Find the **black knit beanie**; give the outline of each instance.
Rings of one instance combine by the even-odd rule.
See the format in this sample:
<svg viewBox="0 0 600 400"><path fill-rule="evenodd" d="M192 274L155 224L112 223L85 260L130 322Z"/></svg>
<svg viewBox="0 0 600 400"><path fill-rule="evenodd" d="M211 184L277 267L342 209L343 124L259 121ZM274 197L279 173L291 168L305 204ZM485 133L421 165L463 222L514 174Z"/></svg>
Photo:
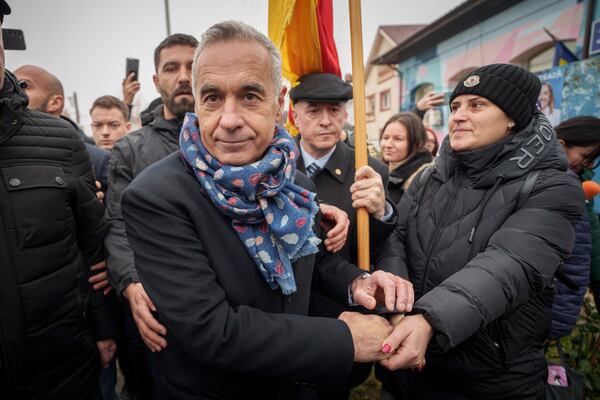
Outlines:
<svg viewBox="0 0 600 400"><path fill-rule="evenodd" d="M450 104L458 95L469 94L479 95L489 100L505 112L517 125L517 129L522 129L528 124L536 110L536 104L541 88L541 83L538 77L521 67L510 64L490 64L479 68L471 72L463 81L459 82L450 97Z"/></svg>

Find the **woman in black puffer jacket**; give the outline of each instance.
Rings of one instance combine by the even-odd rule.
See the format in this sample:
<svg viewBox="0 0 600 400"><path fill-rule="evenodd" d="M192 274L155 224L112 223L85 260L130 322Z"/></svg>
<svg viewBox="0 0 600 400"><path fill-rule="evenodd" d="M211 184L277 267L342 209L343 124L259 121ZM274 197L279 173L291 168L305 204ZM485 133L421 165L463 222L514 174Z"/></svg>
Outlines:
<svg viewBox="0 0 600 400"><path fill-rule="evenodd" d="M403 112L394 115L387 120L383 127L380 137L380 143L382 159L389 166L388 194L394 204L398 204L402 196L412 181L413 176L426 164L431 162L433 158L431 154L425 147L428 139L426 130L422 122L413 112Z"/></svg>
<svg viewBox="0 0 600 400"><path fill-rule="evenodd" d="M496 64L479 68L458 84L451 96L450 107L449 133L434 164L419 174L399 204L400 218L395 234L390 236L377 263L378 267L401 266L414 284L415 300L412 315L392 319L395 329L382 345L382 352L396 352L381 365L396 372L378 369L385 389L382 398L391 394L397 399L543 399L547 370L543 344L550 325L550 307L554 286L554 273L559 265L570 253L574 240L574 226L583 213L583 196L579 182L566 173L567 165L565 154L549 122L535 107L541 83L536 76L515 65ZM403 370L416 367L420 372Z"/></svg>

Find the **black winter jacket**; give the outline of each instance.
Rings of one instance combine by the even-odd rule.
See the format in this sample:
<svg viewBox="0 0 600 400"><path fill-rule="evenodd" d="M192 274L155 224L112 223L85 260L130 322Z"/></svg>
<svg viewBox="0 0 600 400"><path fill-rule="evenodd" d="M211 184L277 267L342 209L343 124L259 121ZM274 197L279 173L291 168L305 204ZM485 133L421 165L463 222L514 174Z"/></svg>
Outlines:
<svg viewBox="0 0 600 400"><path fill-rule="evenodd" d="M90 275L90 266L103 260L103 239L107 229L102 206L95 196L94 181L88 154L76 131L66 122L50 115L26 109L27 97L18 87L14 76L7 72L0 98L0 399L41 399L88 399L97 389L99 366L96 346L90 332L87 315L94 326L97 340L111 337L105 299L101 292L93 291L87 281Z"/></svg>
<svg viewBox="0 0 600 400"><path fill-rule="evenodd" d="M161 105L152 112L154 119L140 129L125 136L115 143L109 163L108 181L109 185L107 197L107 215L111 224L110 230L105 240L107 255L107 264L112 285L120 296L127 285L133 282L139 282L133 259L133 254L130 248L121 211L121 200L123 192L132 181L138 175L148 166L179 149L178 141L182 120L178 119L170 120L164 120L163 106Z"/></svg>
<svg viewBox="0 0 600 400"><path fill-rule="evenodd" d="M433 162L433 157L429 151L423 151L414 154L412 157L403 164L393 170L389 175L387 187L390 200L396 205L398 205L402 196L405 192L404 187L408 179L409 179L425 164Z"/></svg>
<svg viewBox="0 0 600 400"><path fill-rule="evenodd" d="M525 129L483 149L458 153L451 152L447 137L435 164L417 176L399 204L400 222L393 236L389 238L378 265L384 268L389 264L403 266L414 285L416 302L413 310L423 314L436 333L428 348L426 372L407 380L401 371L384 384L400 398L404 395L414 398L442 398L433 389L456 394L453 398L494 399L532 399L542 396L547 372L543 343L550 325L550 306L556 268L570 254L574 241L574 226L583 212L583 194L578 181L566 173L567 161L563 150L546 118L537 114ZM519 204L519 198L527 176L532 170L539 170L539 176L530 194ZM412 393L408 388L415 379L419 382Z"/></svg>

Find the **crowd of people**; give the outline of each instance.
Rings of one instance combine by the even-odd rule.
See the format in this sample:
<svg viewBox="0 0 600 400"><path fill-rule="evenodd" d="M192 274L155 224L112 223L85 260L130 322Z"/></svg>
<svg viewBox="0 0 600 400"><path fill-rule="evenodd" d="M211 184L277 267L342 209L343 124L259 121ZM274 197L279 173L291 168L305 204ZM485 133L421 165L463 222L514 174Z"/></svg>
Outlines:
<svg viewBox="0 0 600 400"><path fill-rule="evenodd" d="M395 114L380 129L381 160L369 156L367 166L355 167L355 148L341 139L348 119L346 103L354 98L352 85L334 74L307 73L289 91L282 81L280 52L266 36L242 22L226 21L212 26L198 39L186 34L170 34L154 49L155 85L160 98L141 113L142 128L132 131L131 105L140 85L132 74L123 79L123 99L103 94L90 107L92 139L63 114L64 96L61 80L41 66L25 65L10 73L0 62L0 394L7 399L344 399L374 371L382 384L381 399L543 399L548 385L544 341L568 335L574 327L587 287L600 288L599 221L581 187L600 154L600 119L583 116L564 121L555 128L536 106L542 86L537 77L519 66L504 64L485 65L471 72L449 95L449 132L440 145L436 133L422 124L423 111L444 103L444 94L427 93L414 111ZM356 209L368 211L371 270L359 269ZM287 95L299 134L293 138L280 123ZM7 2L0 0L0 21L11 12ZM117 373L124 383L117 393Z"/></svg>

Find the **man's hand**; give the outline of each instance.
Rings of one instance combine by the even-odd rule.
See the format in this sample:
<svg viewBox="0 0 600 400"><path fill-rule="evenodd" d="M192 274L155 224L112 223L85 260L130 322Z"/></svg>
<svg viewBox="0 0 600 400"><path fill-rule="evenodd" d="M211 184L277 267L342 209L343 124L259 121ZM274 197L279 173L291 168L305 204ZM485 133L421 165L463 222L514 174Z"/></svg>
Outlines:
<svg viewBox="0 0 600 400"><path fill-rule="evenodd" d="M354 347L354 362L369 362L383 360L391 355L382 352L381 347L384 339L392 332L392 328L388 321L381 317L376 315L365 315L354 312L343 312L338 318L346 323L350 329L352 336Z"/></svg>
<svg viewBox="0 0 600 400"><path fill-rule="evenodd" d="M166 328L157 321L150 311L156 311L156 308L147 295L141 283L131 283L124 289L124 296L128 301L137 327L144 342L152 352L159 352L167 346L167 342L165 338L167 332Z"/></svg>
<svg viewBox="0 0 600 400"><path fill-rule="evenodd" d="M382 366L393 371L398 369L413 368L422 369L425 364L425 354L429 343L434 333L432 328L422 314L416 315L406 316L400 320L394 328L392 333L383 341L382 352L392 354L391 357L380 362Z"/></svg>
<svg viewBox="0 0 600 400"><path fill-rule="evenodd" d="M98 350L100 356L100 360L102 368L109 368L110 362L113 358L117 350L117 346L113 339L107 339L105 340L100 340L96 342Z"/></svg>
<svg viewBox="0 0 600 400"><path fill-rule="evenodd" d="M346 241L350 222L346 212L334 206L321 203L320 206L320 210L322 215L321 226L327 233L327 237L324 242L325 245L328 251L334 253L342 249Z"/></svg>
<svg viewBox="0 0 600 400"><path fill-rule="evenodd" d="M101 183L97 180L95 181L96 191L96 196L100 203L103 203L104 195L104 194L101 190Z"/></svg>
<svg viewBox="0 0 600 400"><path fill-rule="evenodd" d="M122 82L122 86L123 100L126 105L130 105L133 104L133 100L135 95L140 89L140 84L138 80L135 80L135 73L131 72Z"/></svg>
<svg viewBox="0 0 600 400"><path fill-rule="evenodd" d="M416 107L421 111L426 111L430 109L435 107L440 106L444 103L444 99L445 93L437 93L430 91L423 96L417 103Z"/></svg>
<svg viewBox="0 0 600 400"><path fill-rule="evenodd" d="M113 289L108 280L108 277L105 260L99 263L94 265L89 269L94 273L88 280L88 282L93 285L93 290L103 290L104 295L106 295Z"/></svg>
<svg viewBox="0 0 600 400"><path fill-rule="evenodd" d="M384 304L389 312L411 312L414 302L413 286L410 282L390 273L378 270L366 278L359 277L353 280L351 284L351 292L353 300L357 303L368 309L372 310L379 304Z"/></svg>
<svg viewBox="0 0 600 400"><path fill-rule="evenodd" d="M350 189L352 196L352 204L353 208L357 209L362 207L366 208L368 212L376 218L381 220L385 213L385 192L381 176L372 168L368 166L363 166L356 171L355 178L355 182Z"/></svg>

